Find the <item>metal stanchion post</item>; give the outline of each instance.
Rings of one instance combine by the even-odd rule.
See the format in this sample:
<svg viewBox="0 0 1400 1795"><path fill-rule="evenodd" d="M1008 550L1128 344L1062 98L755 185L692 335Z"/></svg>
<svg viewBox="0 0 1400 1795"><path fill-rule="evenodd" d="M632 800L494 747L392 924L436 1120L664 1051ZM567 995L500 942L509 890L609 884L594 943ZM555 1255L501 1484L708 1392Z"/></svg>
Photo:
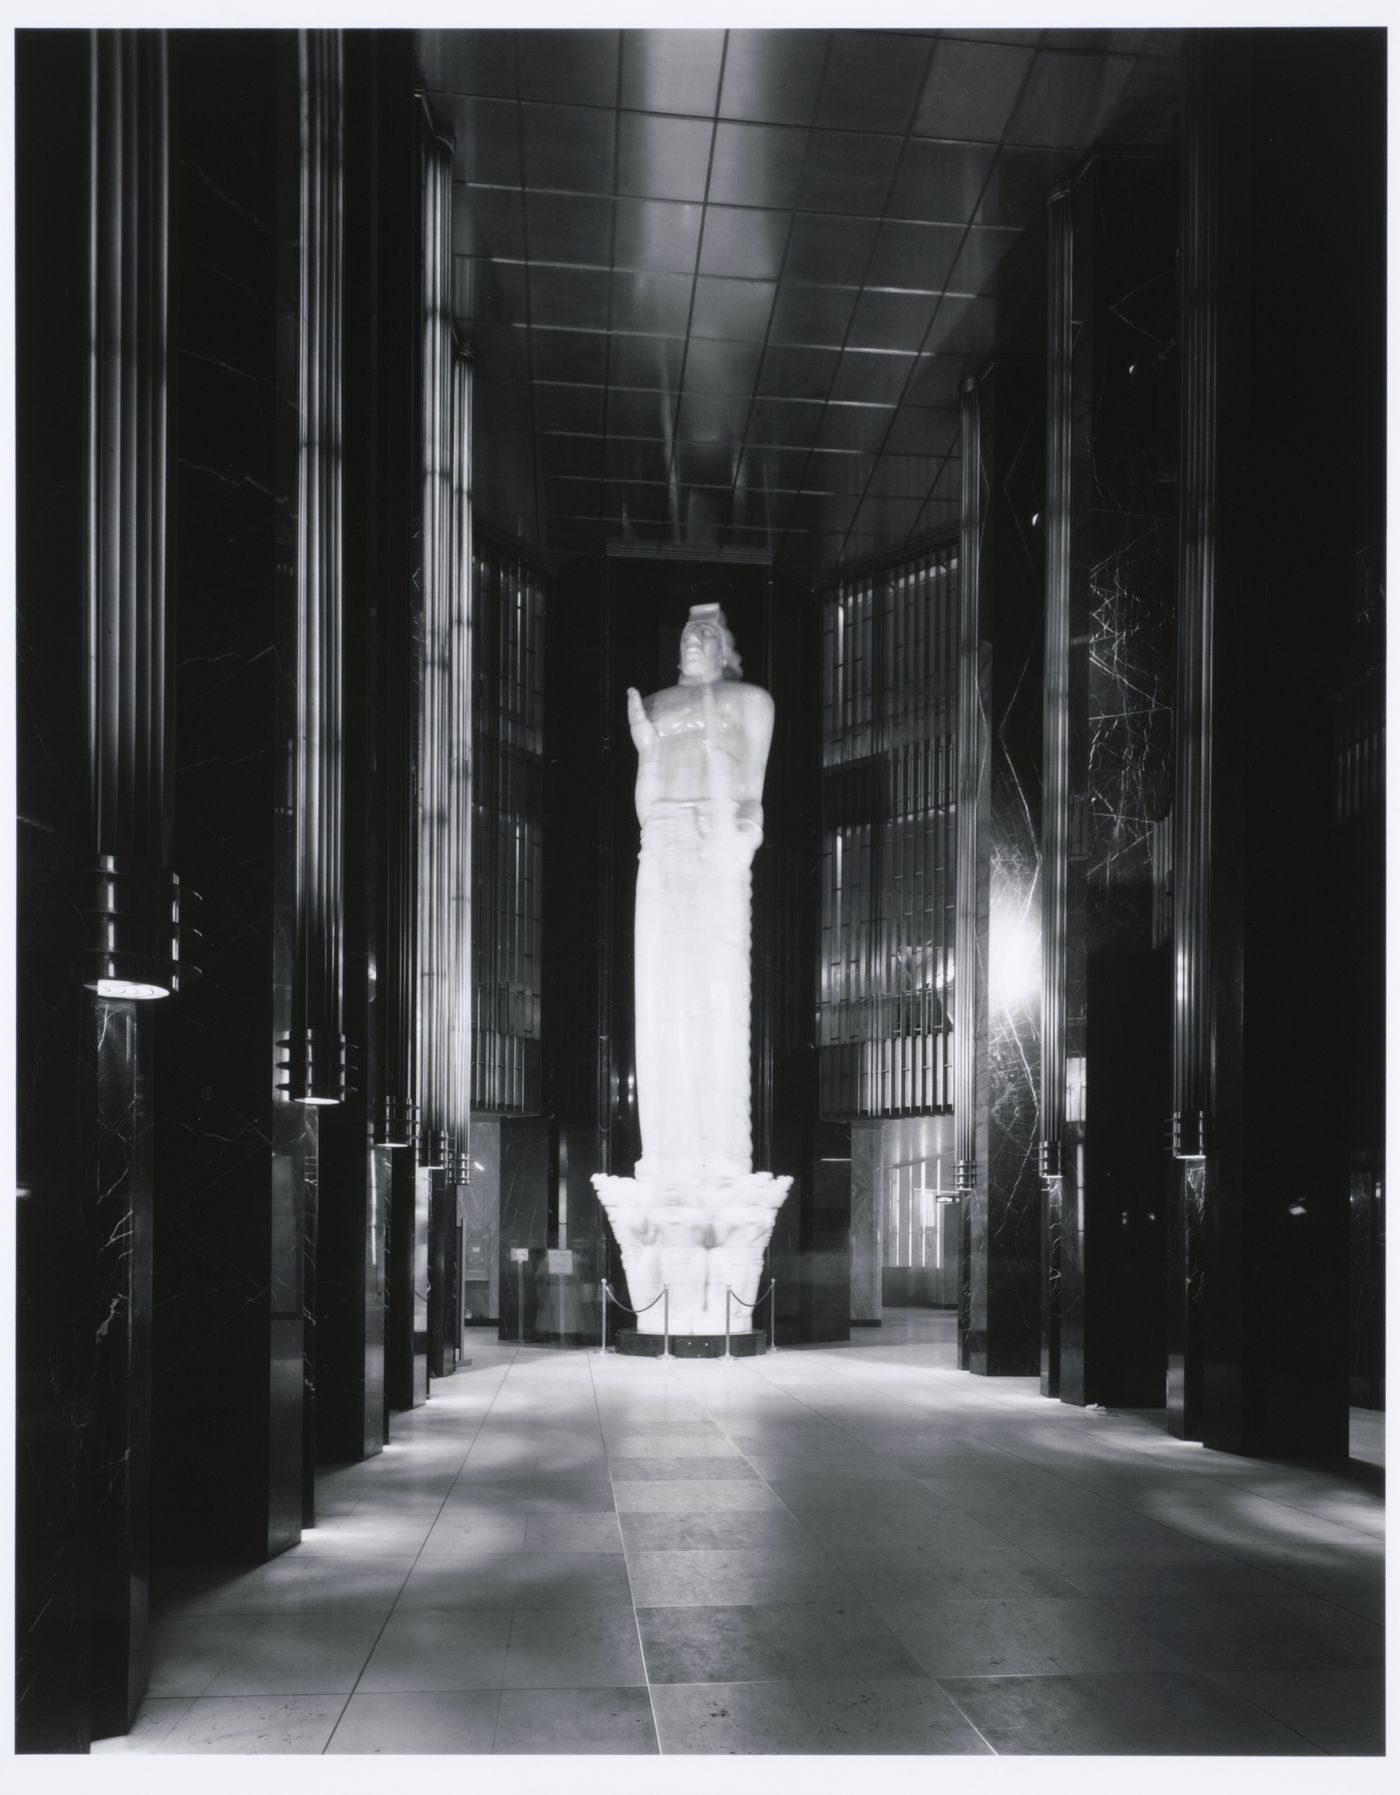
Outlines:
<svg viewBox="0 0 1400 1795"><path fill-rule="evenodd" d="M726 1290L725 1328L725 1339L724 1356L727 1361L731 1357L730 1344L730 1307L731 1291L727 1285Z"/></svg>
<svg viewBox="0 0 1400 1795"><path fill-rule="evenodd" d="M608 1286L607 1280L600 1280L600 1298L601 1328L600 1352L606 1353L606 1333Z"/></svg>
<svg viewBox="0 0 1400 1795"><path fill-rule="evenodd" d="M669 1346L669 1286L663 1286L663 1358L670 1358Z"/></svg>

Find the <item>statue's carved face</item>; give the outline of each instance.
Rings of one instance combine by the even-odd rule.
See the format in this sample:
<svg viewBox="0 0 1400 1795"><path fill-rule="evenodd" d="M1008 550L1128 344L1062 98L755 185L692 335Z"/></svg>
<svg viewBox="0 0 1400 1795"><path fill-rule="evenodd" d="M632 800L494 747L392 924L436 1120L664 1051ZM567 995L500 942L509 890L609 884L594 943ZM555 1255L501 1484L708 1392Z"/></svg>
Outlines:
<svg viewBox="0 0 1400 1795"><path fill-rule="evenodd" d="M680 672L695 678L717 680L722 676L724 664L724 645L721 633L717 626L707 622L689 622L682 632L680 650Z"/></svg>

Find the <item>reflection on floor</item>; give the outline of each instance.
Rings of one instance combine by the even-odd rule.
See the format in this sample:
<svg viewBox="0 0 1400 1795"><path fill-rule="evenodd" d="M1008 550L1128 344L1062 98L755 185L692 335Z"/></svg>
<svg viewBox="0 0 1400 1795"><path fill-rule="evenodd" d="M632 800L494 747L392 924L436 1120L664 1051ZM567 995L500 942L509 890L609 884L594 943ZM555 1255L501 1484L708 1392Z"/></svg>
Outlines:
<svg viewBox="0 0 1400 1795"><path fill-rule="evenodd" d="M98 1745L99 1752L1375 1754L1383 1749L1381 1417L1358 1417L1364 1462L1323 1469L1230 1457L1166 1438L1161 1415L1082 1411L1041 1399L1030 1379L976 1379L955 1370L952 1316L903 1310L847 1346L786 1351L754 1362L664 1362L510 1347L472 1336L472 1368L436 1385L428 1407L395 1419L395 1443L380 1459L328 1471L320 1485L323 1520L299 1547L258 1570L191 1572L166 1592L157 1615L152 1689L131 1737Z"/></svg>

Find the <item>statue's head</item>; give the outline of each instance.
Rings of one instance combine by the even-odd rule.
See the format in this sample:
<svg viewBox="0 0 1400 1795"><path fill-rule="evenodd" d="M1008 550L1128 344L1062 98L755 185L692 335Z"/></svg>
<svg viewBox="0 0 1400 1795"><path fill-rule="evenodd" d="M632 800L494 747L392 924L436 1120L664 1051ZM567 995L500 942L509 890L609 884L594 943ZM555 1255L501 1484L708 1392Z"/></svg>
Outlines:
<svg viewBox="0 0 1400 1795"><path fill-rule="evenodd" d="M680 671L683 678L699 683L707 683L724 677L739 679L743 675L733 636L726 623L722 609L716 602L690 606L689 618L682 632L680 648Z"/></svg>

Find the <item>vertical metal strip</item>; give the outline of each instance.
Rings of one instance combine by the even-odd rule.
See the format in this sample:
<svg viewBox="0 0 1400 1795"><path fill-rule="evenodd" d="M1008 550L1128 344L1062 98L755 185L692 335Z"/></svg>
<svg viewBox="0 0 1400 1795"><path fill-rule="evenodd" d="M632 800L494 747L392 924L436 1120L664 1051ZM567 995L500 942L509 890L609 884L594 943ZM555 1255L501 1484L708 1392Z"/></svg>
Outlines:
<svg viewBox="0 0 1400 1795"><path fill-rule="evenodd" d="M1050 194L1048 224L1047 461L1045 594L1046 600L1043 729L1042 874L1042 1096L1040 1116L1040 1169L1043 1177L1059 1177L1065 1105L1069 771L1069 725L1071 405L1073 224L1071 185L1062 182Z"/></svg>
<svg viewBox="0 0 1400 1795"><path fill-rule="evenodd" d="M1173 819L1174 939L1174 996L1172 1148L1179 1158L1200 1158L1206 1153L1210 1066L1209 878L1211 823L1216 448L1215 429L1217 338L1215 164L1211 127L1200 102L1199 47L1196 43L1185 134L1182 251L1182 446L1175 806Z"/></svg>
<svg viewBox="0 0 1400 1795"><path fill-rule="evenodd" d="M955 940L956 1015L954 1029L954 1121L957 1180L960 1189L974 1189L976 1184L975 1050L976 1046L978 805L985 750L980 685L980 551L983 522L979 392L975 378L968 378L961 385L961 505L960 509L957 752L958 773Z"/></svg>

